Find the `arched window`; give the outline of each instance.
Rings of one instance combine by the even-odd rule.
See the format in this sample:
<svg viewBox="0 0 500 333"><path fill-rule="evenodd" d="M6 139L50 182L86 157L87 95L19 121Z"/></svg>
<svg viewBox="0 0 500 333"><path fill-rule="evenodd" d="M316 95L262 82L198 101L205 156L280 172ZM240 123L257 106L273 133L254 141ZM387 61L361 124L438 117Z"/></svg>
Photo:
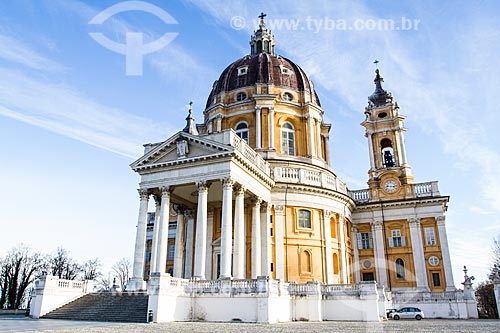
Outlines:
<svg viewBox="0 0 500 333"><path fill-rule="evenodd" d="M242 122L238 123L235 129L237 135L241 138L248 144L248 136L249 132L248 125L246 122Z"/></svg>
<svg viewBox="0 0 500 333"><path fill-rule="evenodd" d="M311 229L311 212L308 210L301 209L298 213L298 220L299 228L304 228Z"/></svg>
<svg viewBox="0 0 500 333"><path fill-rule="evenodd" d="M311 253L309 251L305 250L303 251L302 251L300 260L301 268L301 272L304 273L311 273L312 271Z"/></svg>
<svg viewBox="0 0 500 333"><path fill-rule="evenodd" d="M287 122L282 125L281 130L281 150L282 154L291 155L295 155L294 144L294 130L293 126L289 123Z"/></svg>
<svg viewBox="0 0 500 333"><path fill-rule="evenodd" d="M382 159L384 167L388 168L389 167L393 167L397 164L395 162L394 151L392 147L392 141L386 138L381 141L382 155Z"/></svg>
<svg viewBox="0 0 500 333"><path fill-rule="evenodd" d="M269 52L269 41L264 41L264 52L270 53Z"/></svg>
<svg viewBox="0 0 500 333"><path fill-rule="evenodd" d="M333 256L333 264L334 274L339 274L339 259L337 253L334 253Z"/></svg>
<svg viewBox="0 0 500 333"><path fill-rule="evenodd" d="M257 53L261 53L262 51L262 41L258 40L260 41L257 41Z"/></svg>
<svg viewBox="0 0 500 333"><path fill-rule="evenodd" d="M405 277L405 271L404 262L401 258L397 258L399 259L396 259L396 277L399 279L404 279Z"/></svg>
<svg viewBox="0 0 500 333"><path fill-rule="evenodd" d="M330 220L331 238L337 238L337 225L336 221L334 217L331 217Z"/></svg>

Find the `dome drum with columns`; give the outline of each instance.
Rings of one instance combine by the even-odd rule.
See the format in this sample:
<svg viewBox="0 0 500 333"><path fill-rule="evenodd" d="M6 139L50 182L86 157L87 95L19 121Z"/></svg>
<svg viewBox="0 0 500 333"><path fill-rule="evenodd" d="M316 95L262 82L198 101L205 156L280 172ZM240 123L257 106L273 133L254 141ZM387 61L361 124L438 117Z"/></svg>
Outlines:
<svg viewBox="0 0 500 333"><path fill-rule="evenodd" d="M382 86L383 80L377 68L374 93L370 97L363 124L368 142L370 163L368 189L350 190L330 167L329 136L331 125L323 122L324 112L311 82L303 70L291 61L275 54L275 41L261 14L261 25L252 37L250 54L230 64L214 84L206 105L203 122L196 125L190 108L185 128L164 142L145 145L145 154L130 166L140 175L140 204L133 275L129 290L143 290L149 278L169 272L174 278L223 281L229 279L256 281L262 277L299 284L315 281L328 285L352 285L372 281L392 292L396 304L399 292L450 292L455 291L444 221L448 198L440 195L436 182L415 183L405 150L403 117L393 98ZM147 230L148 203L152 195L156 204L152 227Z"/></svg>

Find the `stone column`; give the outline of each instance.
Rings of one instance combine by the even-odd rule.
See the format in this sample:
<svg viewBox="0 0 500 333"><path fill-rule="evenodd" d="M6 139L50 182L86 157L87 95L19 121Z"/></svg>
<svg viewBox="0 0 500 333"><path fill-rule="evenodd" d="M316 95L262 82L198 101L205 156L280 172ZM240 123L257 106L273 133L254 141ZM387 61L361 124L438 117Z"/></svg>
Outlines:
<svg viewBox="0 0 500 333"><path fill-rule="evenodd" d="M285 265L284 236L285 232L284 227L284 211L285 207L282 205L274 205L275 221L274 219L275 226L275 242L276 260L275 264L276 274L276 279L284 281L285 279Z"/></svg>
<svg viewBox="0 0 500 333"><path fill-rule="evenodd" d="M232 244L232 193L233 181L230 177L222 179L223 189L222 211L221 236L221 255L220 274L220 278L226 279L232 277L231 268Z"/></svg>
<svg viewBox="0 0 500 333"><path fill-rule="evenodd" d="M408 222L410 226L410 232L412 248L414 263L416 284L417 288L421 289L428 290L428 284L423 246L422 242L421 231L420 219L416 218L409 218Z"/></svg>
<svg viewBox="0 0 500 333"><path fill-rule="evenodd" d="M184 210L184 214L186 221L186 233L185 231L186 238L185 247L184 270L184 278L191 278L193 273L193 249L194 227L194 210Z"/></svg>
<svg viewBox="0 0 500 333"><path fill-rule="evenodd" d="M402 163L400 164L405 165L407 164L406 150L405 147L404 133L404 129L401 128L399 131L399 138L401 151Z"/></svg>
<svg viewBox="0 0 500 333"><path fill-rule="evenodd" d="M368 141L368 149L370 160L370 164L371 170L375 170L376 169L374 155L372 137L372 133L370 132L366 132L365 136L367 137Z"/></svg>
<svg viewBox="0 0 500 333"><path fill-rule="evenodd" d="M308 131L309 149L309 153L312 158L314 155L314 139L313 120L314 118L310 115L307 116L308 124Z"/></svg>
<svg viewBox="0 0 500 333"><path fill-rule="evenodd" d="M183 272L184 250L185 250L184 245L185 226L184 219L183 210L180 206L174 204L174 208L177 214L176 233L175 244L174 263L173 276L179 278L183 277Z"/></svg>
<svg viewBox="0 0 500 333"><path fill-rule="evenodd" d="M317 119L316 122L316 129L317 153L318 158L323 158L322 153L321 133L321 120Z"/></svg>
<svg viewBox="0 0 500 333"><path fill-rule="evenodd" d="M212 242L213 244L213 229L214 215L214 211L213 207L208 209L207 220L207 238L206 245L207 243L206 252L205 277L206 279L211 280L212 278L212 265L213 247Z"/></svg>
<svg viewBox="0 0 500 333"><path fill-rule="evenodd" d="M256 149L260 149L261 147L261 107L257 107L255 108L256 118L256 142Z"/></svg>
<svg viewBox="0 0 500 333"><path fill-rule="evenodd" d="M343 215L339 215L339 233L340 249L341 261L340 259L341 265L341 271L342 283L347 283L348 279L347 255L346 253L345 234L345 229L344 225L345 225L344 217Z"/></svg>
<svg viewBox="0 0 500 333"><path fill-rule="evenodd" d="M134 255L134 259L133 272L131 281L130 286L126 286L128 290L137 290L144 289L144 265L146 241L147 222L147 218L149 197L149 191L146 189L140 189L138 190L140 197L140 205L139 212L136 235L136 241Z"/></svg>
<svg viewBox="0 0 500 333"><path fill-rule="evenodd" d="M196 238L195 249L194 272L194 277L198 279L205 280L206 241L207 229L207 208L208 186L206 181L201 181L197 183L198 191L197 219L196 224Z"/></svg>
<svg viewBox="0 0 500 333"><path fill-rule="evenodd" d="M155 217L154 221L153 234L151 250L150 271L150 272L154 272L156 267L156 260L158 248L159 228L161 208L161 196L157 195L154 195L155 205L156 210L155 211Z"/></svg>
<svg viewBox="0 0 500 333"><path fill-rule="evenodd" d="M260 218L260 210L261 198L254 198L252 201L252 238L251 242L252 246L251 251L251 271L252 279L255 279L259 276L261 276L261 241Z"/></svg>
<svg viewBox="0 0 500 333"><path fill-rule="evenodd" d="M446 288L447 291L451 291L455 290L453 275L451 264L449 249L448 245L446 228L445 221L445 216L438 216L436 218L438 229L439 238L442 255L443 265L445 274Z"/></svg>
<svg viewBox="0 0 500 333"><path fill-rule="evenodd" d="M326 284L334 284L334 270L332 244L331 231L330 218L331 212L325 209L323 212L324 229L323 227L324 233L325 245L326 267Z"/></svg>
<svg viewBox="0 0 500 333"><path fill-rule="evenodd" d="M235 188L235 210L234 233L234 242L233 265L233 274L234 278L239 279L245 279L245 265L244 267L245 259L245 242L244 199L245 188L238 184Z"/></svg>
<svg viewBox="0 0 500 333"><path fill-rule="evenodd" d="M383 286L387 288L387 275L385 254L384 243L384 238L382 230L383 226L382 222L378 221L374 221L372 224L372 229L374 244L375 261L376 271L377 277L376 278L379 286Z"/></svg>
<svg viewBox="0 0 500 333"><path fill-rule="evenodd" d="M361 281L360 272L359 252L357 238L358 240L358 230L356 226L353 226L351 230L352 235L352 239L354 256L354 271L355 283L359 283Z"/></svg>
<svg viewBox="0 0 500 333"><path fill-rule="evenodd" d="M260 218L261 226L261 246L262 248L261 275L271 277L272 275L270 266L272 261L271 252L270 221L270 205L267 203L263 203L261 206L261 214Z"/></svg>
<svg viewBox="0 0 500 333"><path fill-rule="evenodd" d="M156 260L155 272L165 273L166 269L167 254L168 248L168 231L169 227L170 205L170 197L171 189L165 186L160 188L161 192L161 199L160 218L159 223L158 246Z"/></svg>
<svg viewBox="0 0 500 333"><path fill-rule="evenodd" d="M275 145L274 140L275 134L274 129L275 131L274 114L274 107L272 106L270 107L269 108L269 149L273 150L275 149Z"/></svg>
<svg viewBox="0 0 500 333"><path fill-rule="evenodd" d="M221 132L222 130L222 116L221 114L217 114L216 119L216 126L217 132Z"/></svg>
<svg viewBox="0 0 500 333"><path fill-rule="evenodd" d="M330 164L330 154L329 139L329 135L326 135L324 136L325 140L325 161L328 163L326 164Z"/></svg>

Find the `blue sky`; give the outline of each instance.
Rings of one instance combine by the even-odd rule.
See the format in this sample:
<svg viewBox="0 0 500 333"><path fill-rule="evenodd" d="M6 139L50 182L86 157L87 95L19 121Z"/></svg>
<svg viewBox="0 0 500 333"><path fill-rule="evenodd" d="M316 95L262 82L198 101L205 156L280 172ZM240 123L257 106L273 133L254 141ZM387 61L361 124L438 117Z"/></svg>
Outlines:
<svg viewBox="0 0 500 333"><path fill-rule="evenodd" d="M496 169L500 162L499 112L496 97L500 84L500 26L496 14L500 9L496 1L460 1L446 2L424 1L229 1L149 1L170 14L179 23L167 25L151 14L136 11L120 13L98 27L87 24L96 14L119 1L18 0L0 2L0 136L2 159L0 200L1 254L22 241L43 252L50 252L63 245L78 259L100 257L107 267L122 257L132 257L139 200L136 190L139 179L127 166L142 154L142 143L162 141L184 126L187 102L194 101L194 116L199 120L212 85L226 65L249 52L249 37L261 11L266 12L275 36L277 52L295 61L307 72L314 83L325 111L326 120L332 123L331 142L331 160L334 170L354 189L365 188L369 164L366 139L361 125L368 95L373 91L374 59L378 59L386 88L393 93L407 119L407 155L417 182L439 180L440 193L451 196L447 218L448 234L456 285L462 281L461 267L466 264L477 279L485 280L493 236L500 234L500 176ZM144 56L143 76L125 76L125 57L101 46L89 36L89 32L102 32L111 39L124 43L126 31L144 32L146 41L153 41L166 32L175 32L179 35L161 51ZM418 20L418 29L405 30L333 29L323 22L330 20L352 24L357 20L393 19L398 23L402 18ZM236 17L242 17L245 23L234 28ZM310 29L306 23L315 21L319 28Z"/></svg>

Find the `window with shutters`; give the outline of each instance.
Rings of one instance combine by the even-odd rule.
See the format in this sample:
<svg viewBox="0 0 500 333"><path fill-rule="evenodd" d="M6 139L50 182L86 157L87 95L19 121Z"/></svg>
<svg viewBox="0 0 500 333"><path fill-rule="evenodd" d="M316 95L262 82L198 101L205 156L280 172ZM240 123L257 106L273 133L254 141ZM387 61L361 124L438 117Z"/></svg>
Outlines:
<svg viewBox="0 0 500 333"><path fill-rule="evenodd" d="M389 238L389 247L405 247L406 245L406 241L404 236L401 236L401 232L400 229L394 229L396 230L392 230L391 235L392 233L392 237Z"/></svg>
<svg viewBox="0 0 500 333"><path fill-rule="evenodd" d="M373 242L372 233L370 232L367 232L363 233L359 233L357 237L358 237L358 249L369 249L373 248Z"/></svg>

